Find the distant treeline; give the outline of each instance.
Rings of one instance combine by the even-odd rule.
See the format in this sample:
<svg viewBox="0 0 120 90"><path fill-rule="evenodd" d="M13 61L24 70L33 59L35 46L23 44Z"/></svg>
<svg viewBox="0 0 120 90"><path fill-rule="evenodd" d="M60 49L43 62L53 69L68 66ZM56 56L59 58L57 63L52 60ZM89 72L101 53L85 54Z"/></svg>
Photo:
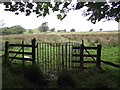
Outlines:
<svg viewBox="0 0 120 90"><path fill-rule="evenodd" d="M19 25L15 25L17 26L8 27L0 28L0 32L1 31L0 35L5 35L18 34L22 34L27 31L26 30L26 29Z"/></svg>

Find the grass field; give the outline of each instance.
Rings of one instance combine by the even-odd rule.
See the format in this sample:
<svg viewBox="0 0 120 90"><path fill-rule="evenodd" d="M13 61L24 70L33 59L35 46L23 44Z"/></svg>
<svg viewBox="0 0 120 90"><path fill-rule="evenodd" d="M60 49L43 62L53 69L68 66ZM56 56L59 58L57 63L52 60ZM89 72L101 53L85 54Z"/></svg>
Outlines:
<svg viewBox="0 0 120 90"><path fill-rule="evenodd" d="M76 42L81 43L82 40L84 40L85 46L96 46L97 44L101 44L102 46L102 57L101 55L102 60L104 60L112 62L120 65L119 49L120 49L119 44L120 46L119 36L119 32L115 31L110 31L112 32L78 32L68 33L70 32L63 33L51 32L53 33L46 32L48 33L38 33L40 34L35 33L31 34L15 35L0 36L1 38L2 36L2 46L4 47L4 43L5 41L9 41L11 43L21 43L22 40L24 40L26 44L30 44L32 38L36 38L38 43L46 42L47 43L55 43L72 42ZM103 87L110 88L120 88L120 69L118 68L114 68L114 67L103 64L102 63L102 67L104 71L103 73L99 73L99 71L95 70L86 70L82 72L71 73L75 82L75 87L82 88L105 88ZM3 83L3 87L14 87L21 88L25 87L34 88L37 86L31 82L28 81L30 80L26 80L26 79L23 75L15 74L15 72L19 72L19 69L12 68L16 71L11 72L9 69L7 69L3 68L3 72L4 76L3 78L4 82ZM60 86L55 84L57 83L56 81L52 81L42 87L45 87L57 88ZM8 82L9 84L12 79L12 83L11 84L7 86ZM3 48L1 52L0 53L3 54L4 48ZM17 48L13 48L11 49L18 50L18 48ZM25 82L25 83L20 85L21 82ZM30 49L26 49L26 51L30 51ZM18 81L19 82L15 83L17 79ZM40 86L38 85L37 85L38 87ZM11 77L10 79L8 78ZM19 79L20 78L22 79Z"/></svg>

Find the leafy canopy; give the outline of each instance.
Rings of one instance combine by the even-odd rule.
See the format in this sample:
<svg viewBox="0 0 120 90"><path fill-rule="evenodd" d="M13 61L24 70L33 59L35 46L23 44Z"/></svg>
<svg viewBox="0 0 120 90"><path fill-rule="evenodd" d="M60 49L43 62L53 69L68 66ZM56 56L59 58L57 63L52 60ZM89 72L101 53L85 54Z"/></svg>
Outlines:
<svg viewBox="0 0 120 90"><path fill-rule="evenodd" d="M8 27L0 28L0 29L2 32L0 35L4 35L17 34L22 34L27 31L26 30L26 29L19 25L15 25L17 26Z"/></svg>
<svg viewBox="0 0 120 90"><path fill-rule="evenodd" d="M28 16L32 13L34 13L38 16L37 17L41 16L45 17L45 16L50 14L50 11L56 12L55 11L59 12L58 16L57 14L58 19L62 20L63 19L67 16L67 12L69 12L71 10L78 10L84 7L88 7L87 8L83 13L85 13L82 15L87 16L89 16L88 20L95 24L97 22L98 22L103 19L108 20L114 20L118 22L120 21L120 11L119 13L120 7L120 1L116 2L108 2L110 3L104 2L96 2L93 0L92 1L94 2L79 2L75 3L75 4L71 2L73 0L66 0L63 2L37 2L33 3L29 2L14 2L16 3L10 2L6 2L2 3L5 5L5 11L8 11L15 12L15 14L19 14L21 12L25 12L26 16Z"/></svg>
<svg viewBox="0 0 120 90"><path fill-rule="evenodd" d="M38 30L41 32L47 32L49 30L48 23L49 22L43 22L39 28L38 26Z"/></svg>

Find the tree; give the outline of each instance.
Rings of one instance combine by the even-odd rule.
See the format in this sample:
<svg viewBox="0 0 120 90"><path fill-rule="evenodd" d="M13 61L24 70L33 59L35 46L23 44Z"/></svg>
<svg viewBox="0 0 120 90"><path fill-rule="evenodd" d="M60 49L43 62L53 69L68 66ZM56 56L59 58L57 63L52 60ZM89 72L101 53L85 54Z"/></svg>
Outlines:
<svg viewBox="0 0 120 90"><path fill-rule="evenodd" d="M104 30L102 29L101 27L100 31Z"/></svg>
<svg viewBox="0 0 120 90"><path fill-rule="evenodd" d="M27 30L25 29L21 26L19 25L15 25L17 26L13 26L9 28L10 27L6 27L2 28L2 32L1 35L5 35L16 34L22 34Z"/></svg>
<svg viewBox="0 0 120 90"><path fill-rule="evenodd" d="M10 27L12 34L24 34L22 33L26 32L26 28L25 30L22 26L19 25L14 26Z"/></svg>
<svg viewBox="0 0 120 90"><path fill-rule="evenodd" d="M5 24L3 20L0 20L0 35L2 35L2 28Z"/></svg>
<svg viewBox="0 0 120 90"><path fill-rule="evenodd" d="M69 31L71 32L75 32L75 29L74 28Z"/></svg>
<svg viewBox="0 0 120 90"><path fill-rule="evenodd" d="M93 30L94 29L90 29L89 32L92 32Z"/></svg>
<svg viewBox="0 0 120 90"><path fill-rule="evenodd" d="M27 32L30 33L34 33L31 29Z"/></svg>
<svg viewBox="0 0 120 90"><path fill-rule="evenodd" d="M4 26L5 25L4 20L0 20L0 28Z"/></svg>
<svg viewBox="0 0 120 90"><path fill-rule="evenodd" d="M55 28L53 28L49 30L52 32L55 32Z"/></svg>
<svg viewBox="0 0 120 90"><path fill-rule="evenodd" d="M38 26L38 30L41 32L47 32L49 30L48 23L49 22L43 22L39 28Z"/></svg>
<svg viewBox="0 0 120 90"><path fill-rule="evenodd" d="M0 35L10 35L11 33L10 28L8 27L3 27L5 28L1 28L2 32L1 31Z"/></svg>
<svg viewBox="0 0 120 90"><path fill-rule="evenodd" d="M15 12L18 16L19 12L25 12L26 16L29 16L32 12L36 14L38 18L40 16L46 17L45 16L50 14L50 10L54 11L52 12L59 11L60 14L57 15L58 19L62 20L63 19L67 16L67 12L69 12L71 10L78 10L84 7L88 7L87 8L84 12L83 15L85 16L89 16L88 20L95 24L95 23L100 21L101 20L105 19L106 20L114 20L118 22L120 21L120 12L119 14L120 6L120 1L112 2L106 2L106 0L103 2L96 2L96 0L91 0L91 2L78 2L75 4L70 1L72 0L66 0L63 2L57 2L53 3L49 2L37 2L33 3L29 2L14 2L16 3L10 2L3 2L3 3L5 6L5 11L8 11Z"/></svg>

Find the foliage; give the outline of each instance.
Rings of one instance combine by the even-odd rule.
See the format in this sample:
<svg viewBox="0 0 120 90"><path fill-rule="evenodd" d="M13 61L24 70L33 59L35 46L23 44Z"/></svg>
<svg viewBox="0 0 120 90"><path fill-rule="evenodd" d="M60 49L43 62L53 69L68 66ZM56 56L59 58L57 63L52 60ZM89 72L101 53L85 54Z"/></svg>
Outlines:
<svg viewBox="0 0 120 90"><path fill-rule="evenodd" d="M69 31L71 32L75 32L75 29L74 28Z"/></svg>
<svg viewBox="0 0 120 90"><path fill-rule="evenodd" d="M58 78L56 82L59 87L69 87L74 88L75 86L75 82L71 74L68 70L63 70L58 74Z"/></svg>
<svg viewBox="0 0 120 90"><path fill-rule="evenodd" d="M8 35L13 33L11 32L9 27L4 27L6 28L1 28L0 30L2 31L1 34L2 35Z"/></svg>
<svg viewBox="0 0 120 90"><path fill-rule="evenodd" d="M22 33L26 32L26 28L25 30L22 26L19 25L15 25L17 26L13 26L9 28L10 27L1 28L2 32L2 35L6 35L15 34L24 34Z"/></svg>
<svg viewBox="0 0 120 90"><path fill-rule="evenodd" d="M48 31L55 32L55 28L53 28Z"/></svg>
<svg viewBox="0 0 120 90"><path fill-rule="evenodd" d="M89 32L92 32L93 30L94 29L90 29Z"/></svg>
<svg viewBox="0 0 120 90"><path fill-rule="evenodd" d="M10 26L10 30L11 30L13 34L22 34L26 31L22 26L18 25L15 26L11 27Z"/></svg>
<svg viewBox="0 0 120 90"><path fill-rule="evenodd" d="M14 2L16 3L10 2L6 2L2 3L5 5L5 11L11 11L18 15L20 11L21 12L25 12L26 14L26 16L28 16L32 13L34 13L38 16L37 17L41 16L45 17L45 16L50 14L50 10L54 11L52 12L57 11L58 13L58 10L60 14L57 15L58 19L62 20L63 19L66 17L66 13L70 11L71 10L78 10L82 8L87 7L87 8L84 12L83 10L83 15L85 16L89 16L88 20L89 20L93 23L99 22L99 21L104 19L107 20L114 20L118 22L119 22L120 18L120 12L119 14L120 5L120 1L116 2L110 2L108 3L104 1L105 2L97 2L94 0L90 2L85 1L87 2L78 2L75 4L70 1L58 2L50 3L52 2L37 2L33 3L29 2L25 3L27 2Z"/></svg>
<svg viewBox="0 0 120 90"><path fill-rule="evenodd" d="M25 71L25 75L28 79L30 81L33 83L34 83L39 86L44 85L45 81L45 78L43 73L40 69L39 65L35 64L37 65L34 65L28 66L26 70Z"/></svg>
<svg viewBox="0 0 120 90"><path fill-rule="evenodd" d="M2 89L13 88L33 88L36 86L34 85L28 81L27 80L24 76L24 74L18 71L17 72L18 67L16 70L16 73L15 73L12 72L8 69L10 68L4 68L3 66L2 71ZM15 67L14 70L14 72L15 72ZM13 67L11 70L13 71L12 69L13 69ZM18 73L20 74L15 74Z"/></svg>
<svg viewBox="0 0 120 90"><path fill-rule="evenodd" d="M47 32L49 30L48 23L49 22L43 22L39 28L38 26L38 30L41 32Z"/></svg>
<svg viewBox="0 0 120 90"><path fill-rule="evenodd" d="M104 29L100 28L100 32L101 31Z"/></svg>
<svg viewBox="0 0 120 90"><path fill-rule="evenodd" d="M30 33L34 33L31 29L27 32Z"/></svg>

